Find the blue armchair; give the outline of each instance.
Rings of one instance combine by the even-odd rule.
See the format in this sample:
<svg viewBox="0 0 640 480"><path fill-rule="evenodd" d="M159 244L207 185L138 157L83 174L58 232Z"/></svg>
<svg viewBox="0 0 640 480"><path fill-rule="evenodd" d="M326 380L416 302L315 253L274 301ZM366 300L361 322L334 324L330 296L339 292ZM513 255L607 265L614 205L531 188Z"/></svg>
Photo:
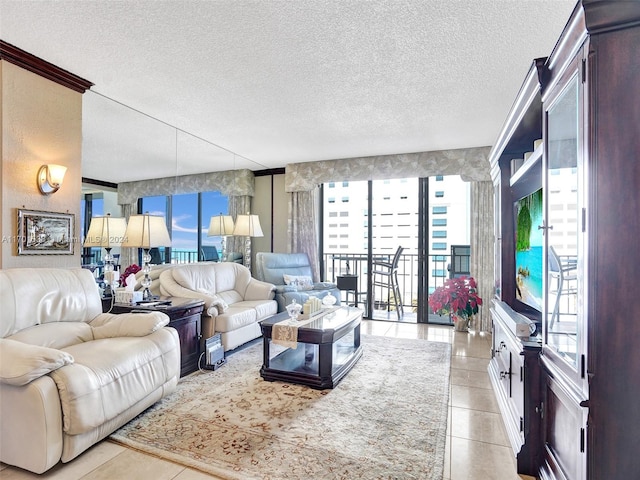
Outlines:
<svg viewBox="0 0 640 480"><path fill-rule="evenodd" d="M299 304L304 304L310 296L321 298L330 293L337 298L336 304L340 304L340 292L335 284L327 282L314 282L310 262L306 253L276 253L260 252L256 254L255 277L259 280L274 284L276 288L275 298L278 304L278 312L285 311L285 307L295 299Z"/></svg>

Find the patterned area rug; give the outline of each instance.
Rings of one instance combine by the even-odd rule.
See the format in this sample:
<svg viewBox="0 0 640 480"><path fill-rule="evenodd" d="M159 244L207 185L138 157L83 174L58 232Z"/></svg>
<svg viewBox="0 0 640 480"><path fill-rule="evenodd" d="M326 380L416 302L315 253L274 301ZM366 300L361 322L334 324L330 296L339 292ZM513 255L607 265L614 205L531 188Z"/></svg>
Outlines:
<svg viewBox="0 0 640 480"><path fill-rule="evenodd" d="M286 383L264 381L259 375L262 358L262 344L258 343L228 357L228 363L215 371L197 372L182 379L176 392L156 404L110 436L112 440L168 460L228 479L240 480L321 479L441 479L443 474L450 368L450 344L362 335L363 356L336 388L322 391Z"/></svg>

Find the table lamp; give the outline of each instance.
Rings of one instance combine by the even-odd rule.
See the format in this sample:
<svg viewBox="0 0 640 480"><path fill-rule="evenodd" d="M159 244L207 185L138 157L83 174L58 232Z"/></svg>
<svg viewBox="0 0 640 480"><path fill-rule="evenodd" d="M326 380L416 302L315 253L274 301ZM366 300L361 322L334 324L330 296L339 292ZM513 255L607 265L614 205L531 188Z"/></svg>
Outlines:
<svg viewBox="0 0 640 480"><path fill-rule="evenodd" d="M245 236L245 252L244 265L251 271L251 237L262 237L263 235L258 215L252 215L248 213L245 215L238 215L236 219L233 235L236 236Z"/></svg>
<svg viewBox="0 0 640 480"><path fill-rule="evenodd" d="M234 222L232 216L220 214L220 215L211 217L207 235L210 237L213 236L221 236L221 256L223 262L226 257L225 245L227 236L233 235L234 229Z"/></svg>
<svg viewBox="0 0 640 480"><path fill-rule="evenodd" d="M100 216L92 217L89 228L83 244L84 248L95 247L103 247L106 251L104 258L104 281L105 285L104 296L110 296L113 294L112 287L118 279L120 273L114 270L113 257L110 250L115 246L121 245L124 237L127 225L124 218L113 218L109 213L105 216Z"/></svg>
<svg viewBox="0 0 640 480"><path fill-rule="evenodd" d="M150 215L148 212L144 214L131 215L127 227L122 244L123 247L143 248L143 268L144 278L141 283L144 288L143 293L143 301L148 301L153 298L149 289L151 282L149 275L151 256L149 252L150 248L163 247L167 247L171 245L171 240L169 235L164 217L162 216Z"/></svg>

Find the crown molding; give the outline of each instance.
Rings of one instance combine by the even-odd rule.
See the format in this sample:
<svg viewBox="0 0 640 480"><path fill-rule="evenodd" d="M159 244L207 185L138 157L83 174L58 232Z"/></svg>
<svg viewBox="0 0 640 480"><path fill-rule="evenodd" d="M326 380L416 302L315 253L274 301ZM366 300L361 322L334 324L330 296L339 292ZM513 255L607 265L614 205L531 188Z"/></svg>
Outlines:
<svg viewBox="0 0 640 480"><path fill-rule="evenodd" d="M80 93L83 93L94 85L86 80L44 60L20 49L0 39L0 58L52 81Z"/></svg>

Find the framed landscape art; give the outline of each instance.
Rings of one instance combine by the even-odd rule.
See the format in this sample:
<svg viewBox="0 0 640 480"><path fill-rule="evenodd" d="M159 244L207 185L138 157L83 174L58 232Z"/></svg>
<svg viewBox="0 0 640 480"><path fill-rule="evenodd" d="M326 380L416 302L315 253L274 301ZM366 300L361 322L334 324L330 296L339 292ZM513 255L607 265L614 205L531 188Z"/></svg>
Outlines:
<svg viewBox="0 0 640 480"><path fill-rule="evenodd" d="M74 214L37 211L18 209L18 255L74 255Z"/></svg>

